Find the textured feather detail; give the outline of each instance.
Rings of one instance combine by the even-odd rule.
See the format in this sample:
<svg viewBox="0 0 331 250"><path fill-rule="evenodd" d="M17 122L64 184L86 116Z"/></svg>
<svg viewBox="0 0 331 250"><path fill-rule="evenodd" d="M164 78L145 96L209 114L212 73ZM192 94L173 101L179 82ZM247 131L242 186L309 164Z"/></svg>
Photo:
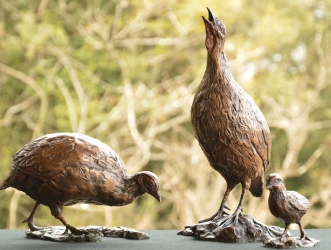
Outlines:
<svg viewBox="0 0 331 250"><path fill-rule="evenodd" d="M126 181L129 177L123 163L116 153L108 146L95 139L84 135L71 133L60 133L43 136L26 145L12 157L13 165L11 170L1 185L0 189L4 189L9 187L13 187L25 192L34 199L39 201L44 204L52 203L55 200L63 200L65 204L74 204L83 200L89 203L95 203L102 204L103 202L112 205L131 203L134 192L126 202L121 195L126 187Z"/></svg>
<svg viewBox="0 0 331 250"><path fill-rule="evenodd" d="M310 203L308 199L300 194L294 191L286 191L286 200L291 207L296 210L305 212L309 209L310 205Z"/></svg>
<svg viewBox="0 0 331 250"><path fill-rule="evenodd" d="M208 20L203 18L206 29L207 65L205 73L195 95L191 108L191 121L198 141L211 166L223 176L227 182L228 186L232 188L240 182L245 189L249 189L254 196L261 196L263 191L263 184L264 172L268 169L271 153L271 139L268 125L262 113L253 100L240 86L234 79L230 70L224 51L224 46L226 34L224 25L208 8L210 16Z"/></svg>

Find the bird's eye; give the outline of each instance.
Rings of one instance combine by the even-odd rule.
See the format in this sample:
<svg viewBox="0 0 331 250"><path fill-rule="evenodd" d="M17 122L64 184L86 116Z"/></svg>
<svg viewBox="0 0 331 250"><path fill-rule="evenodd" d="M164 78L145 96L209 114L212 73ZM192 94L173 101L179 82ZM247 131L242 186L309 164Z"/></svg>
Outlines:
<svg viewBox="0 0 331 250"><path fill-rule="evenodd" d="M147 186L150 187L154 186L153 185L152 182L148 182Z"/></svg>

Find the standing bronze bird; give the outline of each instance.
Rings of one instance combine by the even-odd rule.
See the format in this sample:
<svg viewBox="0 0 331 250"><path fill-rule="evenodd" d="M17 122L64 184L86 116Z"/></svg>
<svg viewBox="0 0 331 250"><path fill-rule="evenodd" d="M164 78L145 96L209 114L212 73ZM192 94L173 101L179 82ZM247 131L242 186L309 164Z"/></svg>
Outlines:
<svg viewBox="0 0 331 250"><path fill-rule="evenodd" d="M248 189L254 196L259 197L262 195L264 184L264 173L268 167L270 158L271 144L270 132L266 121L262 113L255 103L233 78L225 55L224 48L226 33L224 24L207 7L209 14L208 20L203 17L206 33L207 64L204 76L201 83L196 92L191 109L191 118L193 127L198 141L211 166L223 176L227 183L227 187L219 209L217 213L211 217L203 221L213 220L215 221L222 217L223 210L229 194L236 185L241 183L242 187L242 192L238 206L233 214L229 216L220 223L225 226L231 224L232 222L237 223L239 213L242 209L242 204L245 193Z"/></svg>
<svg viewBox="0 0 331 250"><path fill-rule="evenodd" d="M285 229L281 237L281 241L286 236L288 228L290 224L295 223L299 225L300 229L301 235L300 239L305 239L310 240L306 235L303 229L301 224L301 220L308 210L310 206L309 200L300 194L294 191L287 191L284 182L282 178L279 174L274 173L267 176L266 182L267 188L270 192L268 202L269 208L271 213L277 218L284 222L285 222Z"/></svg>
<svg viewBox="0 0 331 250"><path fill-rule="evenodd" d="M43 229L34 225L33 218L39 205L42 204L49 207L53 216L58 219L74 234L80 234L87 233L86 231L77 229L68 223L62 214L63 206L69 206L78 203L88 203L100 205L117 206L123 206L131 203L138 197L145 193L149 193L159 201L161 200L159 189L159 181L156 175L147 171L139 172L133 176L129 176L121 159L109 146L95 139L82 134L70 133L59 133L42 136L27 144L12 157L13 162L12 169L4 181L0 186L0 190L12 187L24 192L29 196L36 201L35 205L29 217L23 221L28 223L29 228L33 231Z"/></svg>

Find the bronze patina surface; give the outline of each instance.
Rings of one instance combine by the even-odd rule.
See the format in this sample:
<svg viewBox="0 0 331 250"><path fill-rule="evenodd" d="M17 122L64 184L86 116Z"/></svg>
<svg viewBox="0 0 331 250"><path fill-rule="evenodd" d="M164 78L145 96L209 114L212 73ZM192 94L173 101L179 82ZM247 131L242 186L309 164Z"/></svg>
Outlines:
<svg viewBox="0 0 331 250"><path fill-rule="evenodd" d="M78 203L86 203L113 206L123 206L131 203L138 197L146 193L150 194L159 201L161 200L159 189L159 180L155 174L147 171L139 172L133 176L129 176L121 159L110 147L100 141L85 135L74 133L58 133L42 136L27 144L12 157L13 163L12 168L6 178L0 186L0 190L12 187L24 192L29 196L36 201L35 205L29 217L23 221L27 222L31 231L37 231L43 229L34 224L33 219L39 205L42 204L49 207L53 216L61 221L70 232L77 235L89 233L87 229L78 229L68 223L62 214L63 207L72 205Z"/></svg>
<svg viewBox="0 0 331 250"><path fill-rule="evenodd" d="M274 248L284 248L307 247L316 246L319 240L308 238L301 224L302 217L306 214L310 206L309 200L300 194L294 191L290 191L286 190L285 183L280 175L276 173L268 175L266 182L267 188L270 192L268 202L269 207L270 211L275 217L279 219L285 223L285 229L283 233L280 238L276 238L265 242L266 246ZM287 233L289 225L293 223L299 224L300 232L301 234L299 238L288 237Z"/></svg>
<svg viewBox="0 0 331 250"><path fill-rule="evenodd" d="M201 221L199 223L214 222L213 231L217 230L219 237L215 240L229 242L253 242L257 239L244 240L243 234L251 234L246 230L255 225L253 218L248 219L241 214L244 195L249 190L253 196L258 197L262 195L264 187L264 174L269 165L271 150L271 138L269 128L263 114L253 100L234 79L225 55L224 47L226 36L225 26L207 7L209 14L208 20L203 17L206 32L207 66L201 83L196 92L191 109L191 121L198 141L212 168L224 177L227 187L218 211L209 218ZM239 199L239 204L232 214L228 215L224 211L229 194L237 184L242 184L242 193ZM240 226L243 221L248 224L244 228ZM261 227L257 226L253 231L259 231ZM230 236L227 231L232 232Z"/></svg>

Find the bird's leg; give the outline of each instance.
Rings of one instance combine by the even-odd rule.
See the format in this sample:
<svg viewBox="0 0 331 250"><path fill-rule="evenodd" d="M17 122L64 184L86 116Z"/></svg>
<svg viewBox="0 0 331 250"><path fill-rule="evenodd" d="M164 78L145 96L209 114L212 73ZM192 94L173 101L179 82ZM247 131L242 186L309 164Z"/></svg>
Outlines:
<svg viewBox="0 0 331 250"><path fill-rule="evenodd" d="M31 231L37 231L43 229L43 227L39 227L35 225L33 219L38 207L41 204L38 202L36 202L30 215L24 220L23 221L22 223L28 223L28 227L29 227Z"/></svg>
<svg viewBox="0 0 331 250"><path fill-rule="evenodd" d="M301 222L298 223L298 224L300 228L301 236L300 235L300 240L304 240L303 239L311 241L312 240L308 238L302 227Z"/></svg>
<svg viewBox="0 0 331 250"><path fill-rule="evenodd" d="M227 185L227 188L225 192L219 209L215 214L208 218L203 220L199 221L199 223L202 223L210 221L216 221L222 218L223 217L223 213L226 214L228 214L222 210L225 208L229 210L230 210L225 204L230 192L232 191L233 187L234 186Z"/></svg>
<svg viewBox="0 0 331 250"><path fill-rule="evenodd" d="M88 231L84 230L76 229L78 228L74 227L68 223L62 214L62 206L58 205L56 205L51 207L50 207L52 215L56 218L60 220L66 227L66 229L64 233L65 234L70 230L72 234L78 235L87 234L88 234Z"/></svg>
<svg viewBox="0 0 331 250"><path fill-rule="evenodd" d="M236 225L238 221L238 217L242 210L242 203L247 189L243 184L242 188L242 192L239 203L234 213L231 215L225 218L218 223L217 223L219 226L226 227L231 224L232 224Z"/></svg>
<svg viewBox="0 0 331 250"><path fill-rule="evenodd" d="M284 242L284 241L287 236L288 226L289 228L290 223L286 222L285 223L285 228L283 233L280 238L280 242Z"/></svg>

